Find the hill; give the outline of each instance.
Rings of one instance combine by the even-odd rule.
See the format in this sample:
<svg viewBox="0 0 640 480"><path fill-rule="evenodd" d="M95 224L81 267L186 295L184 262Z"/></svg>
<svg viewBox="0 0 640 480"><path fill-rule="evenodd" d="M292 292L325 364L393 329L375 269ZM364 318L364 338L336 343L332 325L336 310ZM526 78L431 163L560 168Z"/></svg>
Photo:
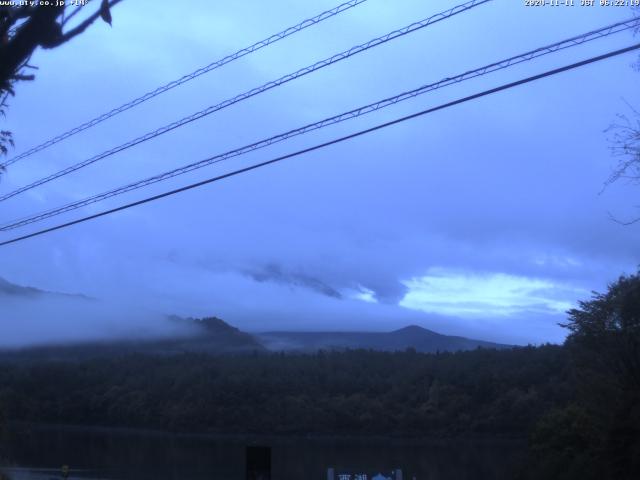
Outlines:
<svg viewBox="0 0 640 480"><path fill-rule="evenodd" d="M16 297L27 298L50 297L57 297L74 298L86 300L92 300L91 298L83 295L52 292L28 286L22 286L14 284L1 277L0 278L0 297Z"/></svg>
<svg viewBox="0 0 640 480"><path fill-rule="evenodd" d="M166 356L185 353L220 354L248 353L266 350L251 335L240 330L215 317L199 319L171 316L168 320L176 325L181 333L167 338L159 338L123 340L109 340L77 343L73 344L57 344L0 351L0 359L29 360L82 360L97 357L117 357L134 353L141 354Z"/></svg>
<svg viewBox="0 0 640 480"><path fill-rule="evenodd" d="M511 346L462 337L443 335L418 326L409 326L401 329L389 332L309 332L275 331L256 334L261 343L269 350L282 351L313 352L319 350L368 349L382 351L400 351L412 348L419 352L432 353L439 351L456 351L471 350L479 347L503 349Z"/></svg>

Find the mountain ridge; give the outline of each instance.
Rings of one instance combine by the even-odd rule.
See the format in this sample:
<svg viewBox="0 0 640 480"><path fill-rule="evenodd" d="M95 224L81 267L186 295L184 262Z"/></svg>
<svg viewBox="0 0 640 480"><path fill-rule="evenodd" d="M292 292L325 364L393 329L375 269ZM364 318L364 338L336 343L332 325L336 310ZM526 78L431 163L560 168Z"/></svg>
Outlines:
<svg viewBox="0 0 640 480"><path fill-rule="evenodd" d="M80 360L98 357L113 357L131 354L142 354L166 356L188 353L209 354L213 355L264 352L265 348L251 335L238 329L215 317L207 317L200 319L171 316L167 320L181 327L181 333L170 336L142 338L92 340L32 346L17 348L0 348L0 359L5 358L37 360Z"/></svg>
<svg viewBox="0 0 640 480"><path fill-rule="evenodd" d="M268 331L254 334L267 349L274 350L309 352L323 350L368 349L386 351L398 351L412 348L421 353L434 353L440 351L452 351L471 350L479 347L503 349L513 347L509 345L458 336L444 335L417 325L411 325L389 332L345 331L302 331Z"/></svg>
<svg viewBox="0 0 640 480"><path fill-rule="evenodd" d="M51 296L73 298L91 301L96 300L83 294L70 293L56 292L44 290L35 287L18 285L11 282L0 276L0 295L9 296L28 297Z"/></svg>

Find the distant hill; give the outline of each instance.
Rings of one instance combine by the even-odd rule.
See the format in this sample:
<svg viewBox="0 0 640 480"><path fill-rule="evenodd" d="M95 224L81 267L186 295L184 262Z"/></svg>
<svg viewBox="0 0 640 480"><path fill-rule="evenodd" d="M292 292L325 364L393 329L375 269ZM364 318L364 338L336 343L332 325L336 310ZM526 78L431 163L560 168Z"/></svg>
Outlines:
<svg viewBox="0 0 640 480"><path fill-rule="evenodd" d="M401 329L389 332L302 332L278 331L261 333L255 335L265 347L273 351L292 351L311 352L319 350L369 349L383 351L399 351L413 348L419 352L429 353L451 351L471 350L478 347L502 349L511 346L462 337L443 335L418 326L409 326Z"/></svg>
<svg viewBox="0 0 640 480"><path fill-rule="evenodd" d="M33 360L80 360L97 357L110 357L136 353L168 356L187 352L211 354L225 354L248 353L259 351L266 351L264 347L251 335L240 330L215 317L199 319L172 316L167 320L174 323L182 333L170 338L159 338L127 340L114 340L94 341L63 345L50 345L0 351L0 359Z"/></svg>
<svg viewBox="0 0 640 480"><path fill-rule="evenodd" d="M164 341L165 344L172 345L172 349L186 351L206 353L231 353L261 351L266 349L250 334L242 331L235 327L216 317L209 317L200 319L190 318L184 318L173 316L169 320L183 325L192 332L190 336L184 338Z"/></svg>
<svg viewBox="0 0 640 480"><path fill-rule="evenodd" d="M93 300L89 297L78 294L70 294L47 291L32 287L24 286L20 286L12 283L1 277L0 278L0 297L13 297L32 298L52 296L61 297L82 299L85 300Z"/></svg>

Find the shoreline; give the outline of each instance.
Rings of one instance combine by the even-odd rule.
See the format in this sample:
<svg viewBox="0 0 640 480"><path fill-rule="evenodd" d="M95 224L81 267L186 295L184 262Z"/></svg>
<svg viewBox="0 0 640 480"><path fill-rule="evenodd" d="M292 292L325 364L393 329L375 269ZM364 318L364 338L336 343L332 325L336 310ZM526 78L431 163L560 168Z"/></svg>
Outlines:
<svg viewBox="0 0 640 480"><path fill-rule="evenodd" d="M528 439L526 435L515 435L481 434L477 433L453 436L434 435L417 437L412 436L359 435L349 434L339 435L333 434L311 433L274 434L264 433L225 433L203 432L175 432L159 429L105 426L95 425L90 426L82 425L21 422L7 422L6 429L8 433L19 431L59 431L73 433L90 433L129 436L137 436L213 440L228 440L240 443L256 444L266 440L274 444L304 441L324 443L323 442L376 444L389 443L400 446L425 445L449 445L453 443L486 444L519 443L526 445Z"/></svg>

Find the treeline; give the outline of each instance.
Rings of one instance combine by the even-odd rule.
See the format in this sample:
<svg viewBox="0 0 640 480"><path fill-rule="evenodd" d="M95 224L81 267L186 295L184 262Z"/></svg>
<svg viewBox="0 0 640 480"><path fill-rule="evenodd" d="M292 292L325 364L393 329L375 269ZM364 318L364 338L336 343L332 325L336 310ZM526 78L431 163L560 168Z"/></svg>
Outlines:
<svg viewBox="0 0 640 480"><path fill-rule="evenodd" d="M557 345L538 348L521 348L510 351L485 350L431 355L410 351L394 353L367 351L327 352L314 355L263 354L231 357L190 354L166 357L134 355L113 359L104 358L78 363L46 363L1 365L0 370L0 403L9 419L21 421L91 425L157 428L176 431L230 433L290 433L369 434L408 436L453 435L468 433L523 435L543 413L572 399L566 351Z"/></svg>

